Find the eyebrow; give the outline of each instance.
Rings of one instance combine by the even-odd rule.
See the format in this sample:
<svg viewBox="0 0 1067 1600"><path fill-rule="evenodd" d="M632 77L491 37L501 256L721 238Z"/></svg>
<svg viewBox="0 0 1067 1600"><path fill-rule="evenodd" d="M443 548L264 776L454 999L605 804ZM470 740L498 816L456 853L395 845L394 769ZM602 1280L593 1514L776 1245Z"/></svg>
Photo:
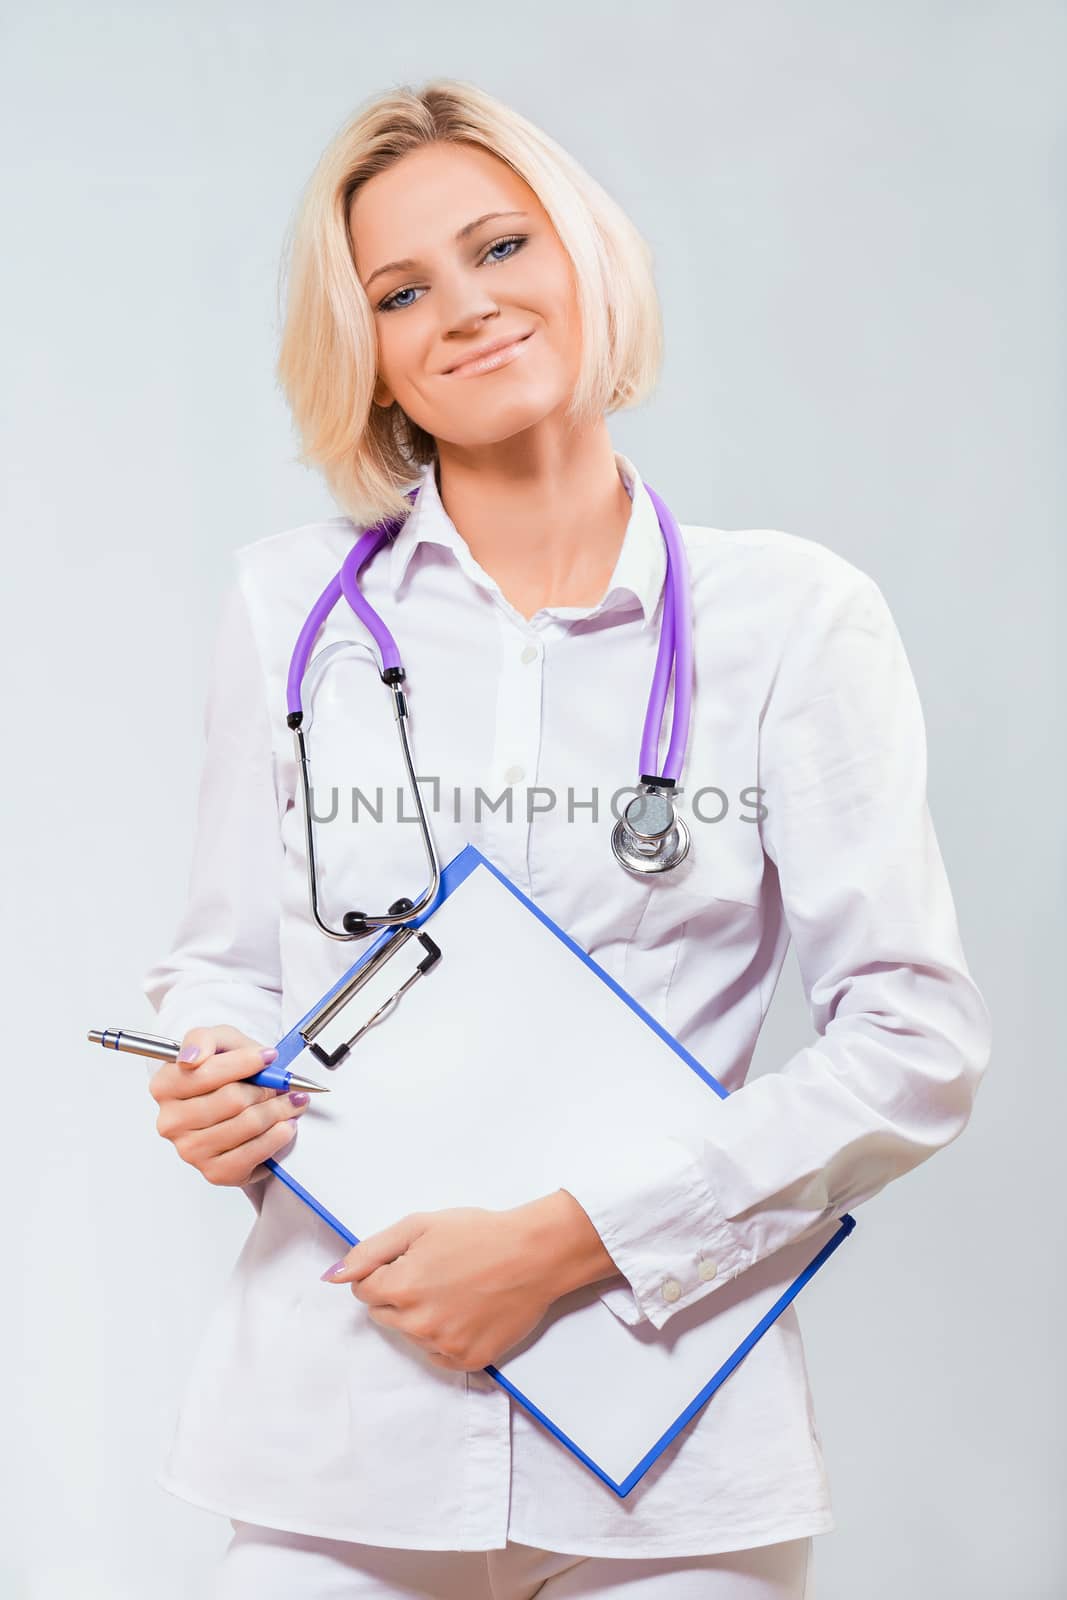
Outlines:
<svg viewBox="0 0 1067 1600"><path fill-rule="evenodd" d="M498 211L486 213L469 222L459 229L455 236L456 243L461 241L486 221L501 217L525 217L527 213L520 211ZM379 276L393 270L407 270L415 268L419 263L409 257L390 262L378 268L369 276L364 285L365 290Z"/></svg>

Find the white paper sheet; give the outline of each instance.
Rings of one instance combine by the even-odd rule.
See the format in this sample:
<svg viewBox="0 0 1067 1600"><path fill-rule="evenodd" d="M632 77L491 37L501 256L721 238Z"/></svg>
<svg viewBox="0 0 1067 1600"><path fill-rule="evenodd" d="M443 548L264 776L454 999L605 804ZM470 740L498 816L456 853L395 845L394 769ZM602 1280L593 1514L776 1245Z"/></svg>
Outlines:
<svg viewBox="0 0 1067 1600"><path fill-rule="evenodd" d="M715 1115L721 1097L591 963L536 914L470 845L445 870L445 889L456 872L474 866L421 923L443 955L357 1043L342 1064L329 1069L309 1050L280 1052L279 1062L330 1084L332 1094L313 1097L285 1160L276 1164L360 1239L413 1211L467 1205L506 1209L564 1186L584 1157L602 1162L616 1128L688 1129ZM676 1314L664 1328L625 1325L597 1296L608 1280L564 1296L530 1337L497 1364L501 1377L620 1492L627 1492L674 1433L679 1419L830 1240L843 1231L837 1219ZM410 939L316 1041L330 1049L369 1017L426 955L418 939Z"/></svg>

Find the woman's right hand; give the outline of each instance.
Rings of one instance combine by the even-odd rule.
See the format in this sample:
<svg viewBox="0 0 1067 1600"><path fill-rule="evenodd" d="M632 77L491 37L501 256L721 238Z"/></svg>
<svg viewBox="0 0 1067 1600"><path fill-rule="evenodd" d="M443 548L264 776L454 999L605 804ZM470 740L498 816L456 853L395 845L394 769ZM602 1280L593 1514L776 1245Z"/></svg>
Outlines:
<svg viewBox="0 0 1067 1600"><path fill-rule="evenodd" d="M277 1055L232 1026L191 1028L182 1039L181 1054L194 1044L200 1050L194 1062L162 1062L149 1081L149 1091L160 1107L155 1126L160 1135L172 1142L182 1159L196 1168L212 1185L241 1186L266 1176L269 1170L262 1163L287 1148L295 1134L296 1122L308 1104L295 1105L287 1092L240 1081L255 1075Z"/></svg>

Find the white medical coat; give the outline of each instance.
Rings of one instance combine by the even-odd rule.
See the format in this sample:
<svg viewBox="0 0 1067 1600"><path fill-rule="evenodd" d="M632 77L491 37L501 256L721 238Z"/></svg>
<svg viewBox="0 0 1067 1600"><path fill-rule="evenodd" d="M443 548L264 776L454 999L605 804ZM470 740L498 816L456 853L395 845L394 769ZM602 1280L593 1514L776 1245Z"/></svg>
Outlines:
<svg viewBox="0 0 1067 1600"><path fill-rule="evenodd" d="M567 1179L621 1271L599 1289L619 1317L660 1327L780 1247L865 1202L962 1133L990 1055L990 1016L968 970L926 796L925 728L913 676L886 602L872 578L822 544L780 531L681 526L691 571L695 640L694 701L680 807L693 836L689 857L671 873L635 878L611 856L612 797L636 783L642 725L658 641L666 558L655 510L632 461L615 456L633 508L608 591L596 607L546 607L526 621L476 561L446 512L428 467L414 514L362 574L361 588L398 636L415 762L443 864L469 841L492 859L732 1091L682 1145L642 1126ZM486 1374L437 1369L399 1331L378 1327L349 1290L319 1281L345 1243L275 1177L245 1188L257 1215L194 1361L158 1482L177 1495L222 1514L310 1534L393 1546L486 1550L513 1540L581 1554L701 1554L823 1533L835 1526L797 1316L792 1303L625 1499L620 1500ZM314 926L308 904L302 806L284 693L290 653L306 614L362 530L336 516L241 546L218 628L189 895L171 949L143 978L162 1030L178 1039L189 1027L229 1023L272 1045L357 958L366 943L330 941ZM319 636L304 692L317 817L317 839L323 912L334 927L348 908L382 913L399 894L419 895L428 878L386 690L369 637L342 600ZM791 936L815 1031L776 1071L745 1080Z"/></svg>

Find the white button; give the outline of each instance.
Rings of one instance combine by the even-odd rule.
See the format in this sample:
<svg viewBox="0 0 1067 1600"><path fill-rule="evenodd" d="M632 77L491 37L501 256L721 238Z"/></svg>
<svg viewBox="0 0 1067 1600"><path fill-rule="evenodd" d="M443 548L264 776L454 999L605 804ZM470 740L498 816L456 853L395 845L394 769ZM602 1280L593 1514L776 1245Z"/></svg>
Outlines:
<svg viewBox="0 0 1067 1600"><path fill-rule="evenodd" d="M666 1301L671 1302L677 1301L682 1292L681 1284L675 1278L669 1278L662 1284L662 1291L663 1297Z"/></svg>
<svg viewBox="0 0 1067 1600"><path fill-rule="evenodd" d="M532 644L528 644L521 652L520 660L526 665L536 659L539 653L537 647Z"/></svg>
<svg viewBox="0 0 1067 1600"><path fill-rule="evenodd" d="M717 1263L713 1260L702 1258L699 1263L699 1274L701 1279L707 1281L713 1279L717 1273Z"/></svg>
<svg viewBox="0 0 1067 1600"><path fill-rule="evenodd" d="M521 766L510 766L505 773L505 781L509 784L517 783L522 780L525 774L525 769Z"/></svg>

